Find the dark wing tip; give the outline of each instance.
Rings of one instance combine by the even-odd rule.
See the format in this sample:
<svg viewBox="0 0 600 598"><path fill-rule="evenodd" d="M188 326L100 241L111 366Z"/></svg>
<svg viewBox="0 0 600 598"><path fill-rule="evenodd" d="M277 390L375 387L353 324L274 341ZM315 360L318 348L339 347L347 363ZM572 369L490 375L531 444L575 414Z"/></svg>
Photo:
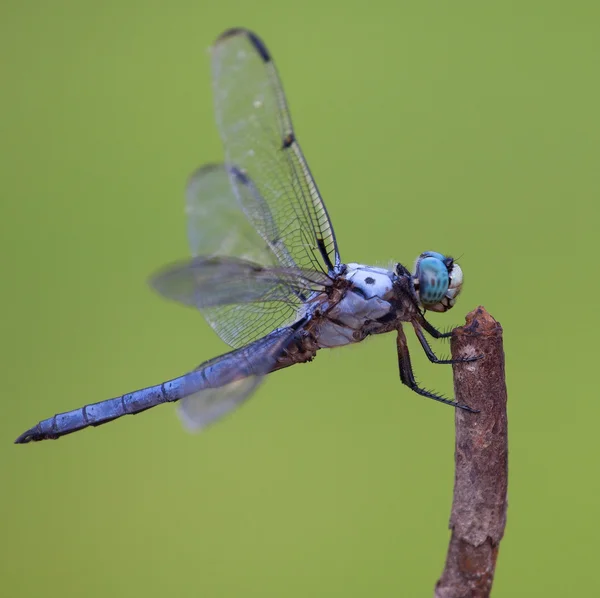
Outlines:
<svg viewBox="0 0 600 598"><path fill-rule="evenodd" d="M260 56L264 62L271 62L271 56L266 46L259 36L247 29L239 27L226 30L215 41L215 46L232 37L239 36L246 36Z"/></svg>
<svg viewBox="0 0 600 598"><path fill-rule="evenodd" d="M202 165L195 170L188 178L188 183L189 185L192 181L201 176L205 176L217 172L221 171L225 168L223 163L208 163Z"/></svg>
<svg viewBox="0 0 600 598"><path fill-rule="evenodd" d="M235 179L239 183L243 185L248 185L250 181L249 182L249 178L245 172L241 170L237 167L232 165L228 167L229 172Z"/></svg>
<svg viewBox="0 0 600 598"><path fill-rule="evenodd" d="M207 163L197 168L189 177L189 182L201 176L203 176L218 172L225 172L233 176L243 183L247 183L249 179L245 171L234 165L230 165L226 163Z"/></svg>
<svg viewBox="0 0 600 598"><path fill-rule="evenodd" d="M213 172L224 169L223 168L223 163L206 163L197 168L194 172L195 174Z"/></svg>

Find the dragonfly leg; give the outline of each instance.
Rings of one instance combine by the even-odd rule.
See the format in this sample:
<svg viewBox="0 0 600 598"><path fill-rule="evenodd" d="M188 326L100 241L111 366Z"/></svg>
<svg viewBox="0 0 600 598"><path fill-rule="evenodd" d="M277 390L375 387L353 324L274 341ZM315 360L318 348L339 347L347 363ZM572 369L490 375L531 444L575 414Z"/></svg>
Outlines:
<svg viewBox="0 0 600 598"><path fill-rule="evenodd" d="M440 359L436 356L423 333L423 330L417 322L413 321L412 323L416 334L423 349L430 362L437 364L447 364L471 362L481 359L484 356L479 355L471 357L467 357L455 359Z"/></svg>
<svg viewBox="0 0 600 598"><path fill-rule="evenodd" d="M416 319L417 319L419 325L435 339L448 338L452 335L452 331L446 332L442 332L429 323L422 314L418 314Z"/></svg>
<svg viewBox="0 0 600 598"><path fill-rule="evenodd" d="M401 382L420 395L454 407L459 408L474 413L479 412L466 405L458 403L419 387L414 376L411 364L407 341L404 333L401 327L398 328L397 345L398 360Z"/></svg>

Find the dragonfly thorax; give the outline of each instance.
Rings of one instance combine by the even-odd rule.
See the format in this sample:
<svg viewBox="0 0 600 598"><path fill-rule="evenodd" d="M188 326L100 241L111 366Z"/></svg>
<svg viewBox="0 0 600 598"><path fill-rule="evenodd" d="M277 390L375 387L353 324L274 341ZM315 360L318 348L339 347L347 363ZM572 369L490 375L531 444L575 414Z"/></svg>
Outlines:
<svg viewBox="0 0 600 598"><path fill-rule="evenodd" d="M389 328L390 315L394 310L392 303L396 296L396 290L394 284L396 277L394 273L385 269L350 263L342 276L344 284L342 295L327 308L317 333L317 341L320 347L334 347L361 341L370 334L376 334ZM384 322L379 323L383 318Z"/></svg>

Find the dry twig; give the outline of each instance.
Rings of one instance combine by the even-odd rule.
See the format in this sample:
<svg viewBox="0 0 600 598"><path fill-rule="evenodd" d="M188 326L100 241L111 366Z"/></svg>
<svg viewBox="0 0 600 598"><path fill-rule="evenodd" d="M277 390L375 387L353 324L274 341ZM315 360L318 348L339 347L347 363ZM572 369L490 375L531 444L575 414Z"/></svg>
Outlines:
<svg viewBox="0 0 600 598"><path fill-rule="evenodd" d="M508 466L506 393L502 327L480 306L466 317L466 325L455 330L451 340L453 358L483 354L484 358L475 362L454 365L454 383L456 400L479 410L478 415L456 409L455 485L450 525L452 532L444 571L435 588L435 598L485 598L490 595L499 545L504 533L507 505L507 482Z"/></svg>

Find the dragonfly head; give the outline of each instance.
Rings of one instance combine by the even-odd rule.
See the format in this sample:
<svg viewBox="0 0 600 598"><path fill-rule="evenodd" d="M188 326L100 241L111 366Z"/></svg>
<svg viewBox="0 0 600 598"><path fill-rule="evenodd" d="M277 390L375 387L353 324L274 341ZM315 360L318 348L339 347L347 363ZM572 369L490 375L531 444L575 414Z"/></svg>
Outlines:
<svg viewBox="0 0 600 598"><path fill-rule="evenodd" d="M427 310L439 312L445 312L454 306L456 299L462 288L463 278L462 270L452 257L448 257L436 252L428 251L421 254L416 260L414 269L413 282L416 293L422 307Z"/></svg>

